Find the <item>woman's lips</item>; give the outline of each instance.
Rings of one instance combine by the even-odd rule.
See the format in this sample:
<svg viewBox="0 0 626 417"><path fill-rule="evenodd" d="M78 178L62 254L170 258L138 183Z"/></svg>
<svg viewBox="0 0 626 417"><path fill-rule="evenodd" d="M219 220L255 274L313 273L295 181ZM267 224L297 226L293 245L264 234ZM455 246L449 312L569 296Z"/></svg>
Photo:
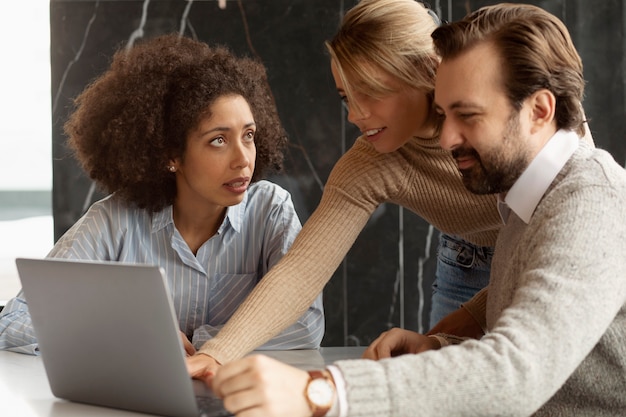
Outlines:
<svg viewBox="0 0 626 417"><path fill-rule="evenodd" d="M234 193L241 193L245 192L249 183L249 179L241 178L239 178L224 184L224 187L230 191Z"/></svg>
<svg viewBox="0 0 626 417"><path fill-rule="evenodd" d="M375 141L381 136L381 132L382 132L387 128L379 128L375 129L370 129L363 132L367 140L371 142Z"/></svg>

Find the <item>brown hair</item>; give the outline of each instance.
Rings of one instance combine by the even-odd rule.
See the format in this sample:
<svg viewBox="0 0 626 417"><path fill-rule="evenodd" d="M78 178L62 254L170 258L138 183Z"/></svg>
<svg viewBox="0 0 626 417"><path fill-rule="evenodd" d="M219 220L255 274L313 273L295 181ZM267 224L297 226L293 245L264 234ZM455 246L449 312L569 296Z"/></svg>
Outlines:
<svg viewBox="0 0 626 417"><path fill-rule="evenodd" d="M470 14L460 21L445 25L434 31L432 35L436 49L443 60L451 59L480 42L492 42L500 53L504 67L504 86L513 107L519 110L525 99L540 89L546 89L552 92L556 98L555 120L558 128L577 131L580 135L584 135L584 116L581 104L584 92L584 85L582 61L575 48L566 27L558 18L536 6L505 3L484 7Z"/></svg>
<svg viewBox="0 0 626 417"><path fill-rule="evenodd" d="M223 47L210 47L202 42L171 34L140 42L128 50L120 49L114 54L110 68L86 88L75 100L75 110L64 126L70 147L86 172L101 188L139 207L155 212L173 203L177 191L175 177L167 168L169 161L177 157L184 157L187 135L208 113L213 102L223 95L238 94L245 98L250 106L257 128L255 143L257 149L255 170L252 180L258 181L267 170L282 170L283 151L287 138L278 117L263 65L253 59L236 57Z"/></svg>

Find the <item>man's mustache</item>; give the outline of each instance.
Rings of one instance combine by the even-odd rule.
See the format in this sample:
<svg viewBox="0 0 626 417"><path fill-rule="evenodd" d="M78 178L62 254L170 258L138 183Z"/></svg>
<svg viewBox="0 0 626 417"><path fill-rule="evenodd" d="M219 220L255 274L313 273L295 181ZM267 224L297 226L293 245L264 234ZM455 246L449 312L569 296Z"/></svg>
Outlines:
<svg viewBox="0 0 626 417"><path fill-rule="evenodd" d="M455 149L451 151L452 157L455 159L457 159L465 157L472 157L477 160L480 160L480 157L476 150L472 148L455 148Z"/></svg>

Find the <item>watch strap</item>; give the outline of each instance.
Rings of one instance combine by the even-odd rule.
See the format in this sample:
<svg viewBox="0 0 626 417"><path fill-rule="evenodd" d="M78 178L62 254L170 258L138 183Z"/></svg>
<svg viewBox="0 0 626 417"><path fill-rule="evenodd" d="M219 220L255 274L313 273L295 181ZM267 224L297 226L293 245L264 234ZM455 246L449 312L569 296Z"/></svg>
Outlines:
<svg viewBox="0 0 626 417"><path fill-rule="evenodd" d="M308 372L310 377L309 381L305 390L305 395L306 397L312 412L312 417L324 417L329 412L332 407L332 402L326 406L321 406L312 402L309 398L307 393L308 389L308 385L315 379L324 379L332 386L336 397L336 389L332 378L328 372L317 370L309 370Z"/></svg>

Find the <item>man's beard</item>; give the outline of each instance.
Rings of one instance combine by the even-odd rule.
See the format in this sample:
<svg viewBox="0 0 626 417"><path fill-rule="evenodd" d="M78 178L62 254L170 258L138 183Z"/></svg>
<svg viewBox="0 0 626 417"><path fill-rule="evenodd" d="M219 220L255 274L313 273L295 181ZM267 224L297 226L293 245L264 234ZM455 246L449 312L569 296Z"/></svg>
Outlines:
<svg viewBox="0 0 626 417"><path fill-rule="evenodd" d="M520 135L519 112L513 112L507 123L502 144L498 150L493 150L488 154L481 156L472 148L458 148L452 151L452 156L456 158L466 156L471 156L477 161L471 168L460 170L465 187L470 191L476 194L490 194L506 192L510 189L529 164L528 151L524 149L523 145L525 141Z"/></svg>

